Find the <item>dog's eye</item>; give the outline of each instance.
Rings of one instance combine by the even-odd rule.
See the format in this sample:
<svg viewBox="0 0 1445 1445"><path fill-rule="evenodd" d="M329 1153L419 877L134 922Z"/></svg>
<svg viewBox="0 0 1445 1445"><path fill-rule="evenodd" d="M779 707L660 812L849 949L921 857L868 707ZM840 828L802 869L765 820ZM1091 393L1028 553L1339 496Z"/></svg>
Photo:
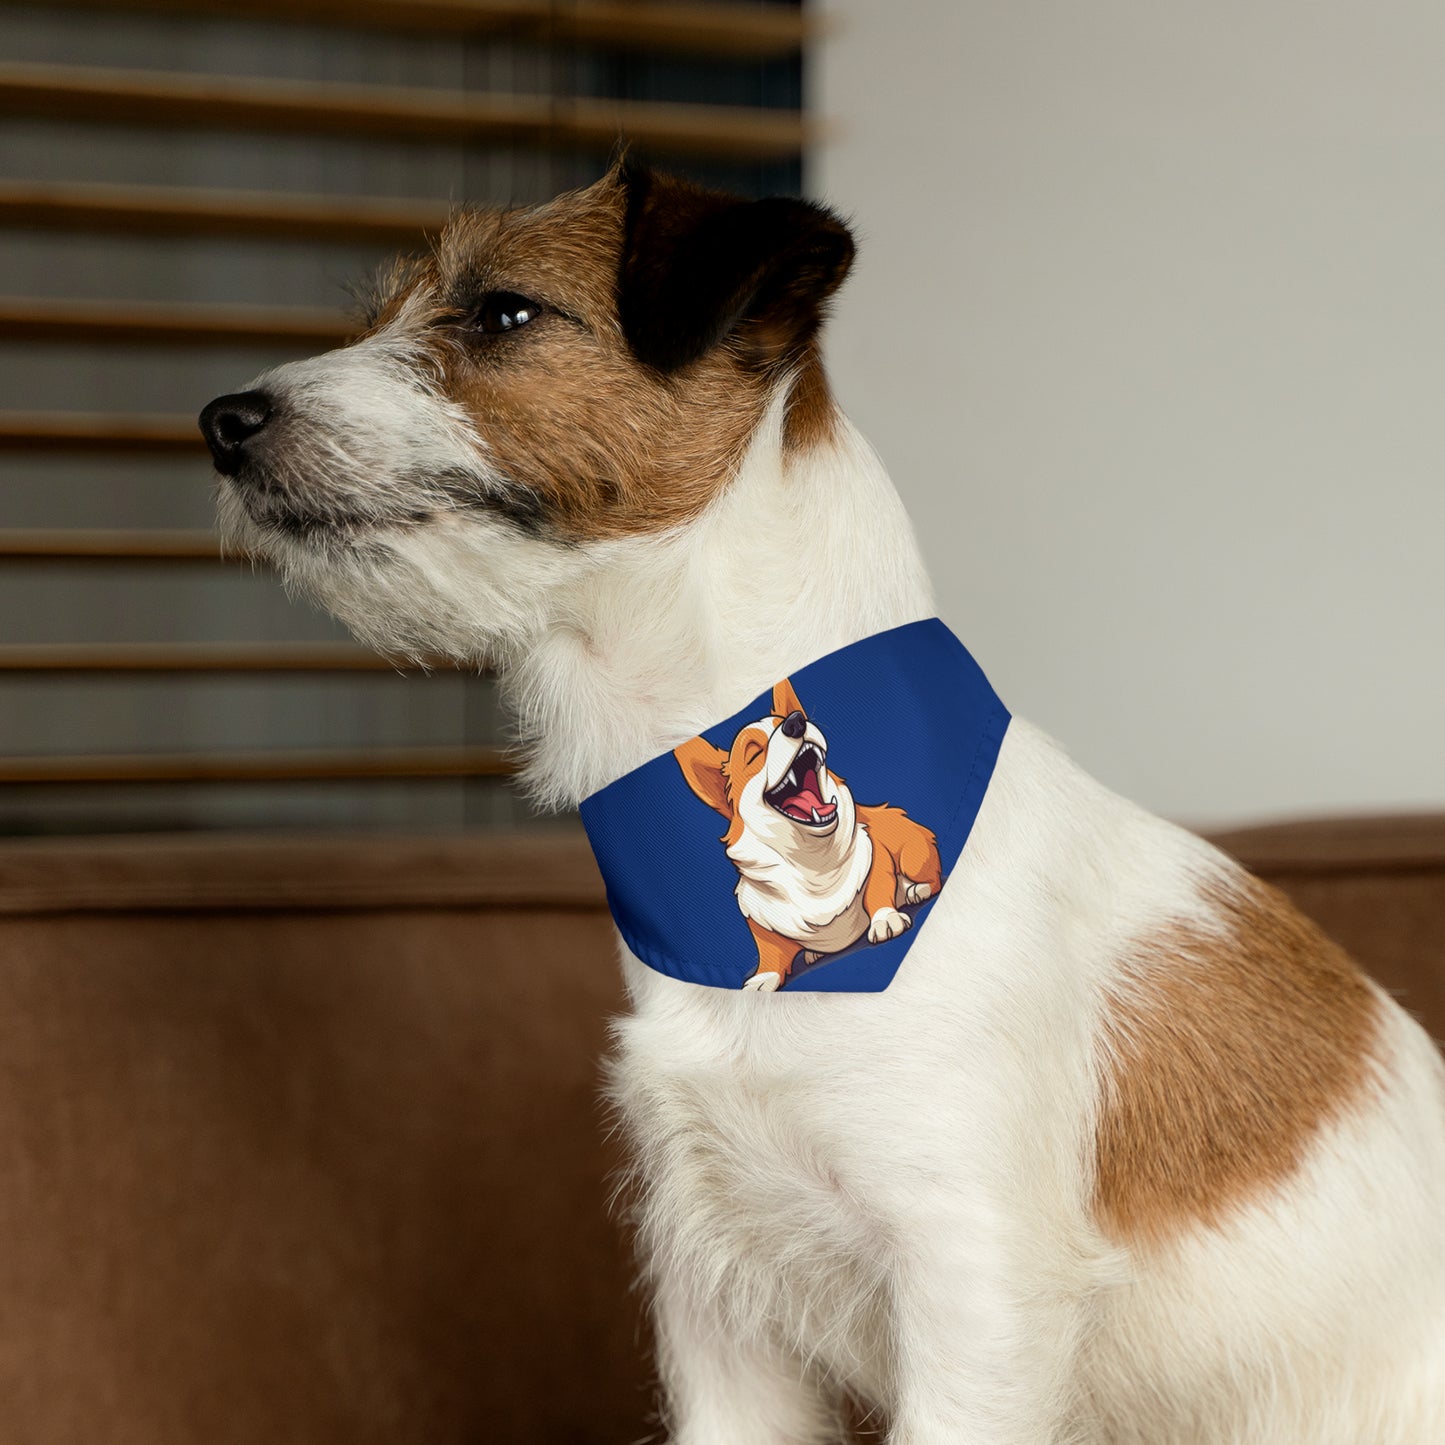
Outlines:
<svg viewBox="0 0 1445 1445"><path fill-rule="evenodd" d="M543 309L540 304L520 294L506 291L495 291L487 294L473 313L472 320L477 329L486 334L498 334L516 329L535 319Z"/></svg>
<svg viewBox="0 0 1445 1445"><path fill-rule="evenodd" d="M745 744L743 754L743 761L745 765L752 765L765 751L765 745L755 741L751 741Z"/></svg>

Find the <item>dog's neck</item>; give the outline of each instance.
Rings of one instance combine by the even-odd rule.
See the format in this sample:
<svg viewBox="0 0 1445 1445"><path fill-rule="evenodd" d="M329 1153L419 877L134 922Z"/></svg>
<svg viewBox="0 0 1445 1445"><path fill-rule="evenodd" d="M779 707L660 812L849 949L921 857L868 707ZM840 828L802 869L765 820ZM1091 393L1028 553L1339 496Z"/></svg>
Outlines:
<svg viewBox="0 0 1445 1445"><path fill-rule="evenodd" d="M517 714L530 788L546 804L567 806L729 715L799 666L873 633L934 614L931 588L906 514L880 460L841 414L829 440L794 454L784 445L781 395L770 409L727 491L701 517L670 534L596 545L584 574L557 590L544 632L501 668L503 691Z"/></svg>

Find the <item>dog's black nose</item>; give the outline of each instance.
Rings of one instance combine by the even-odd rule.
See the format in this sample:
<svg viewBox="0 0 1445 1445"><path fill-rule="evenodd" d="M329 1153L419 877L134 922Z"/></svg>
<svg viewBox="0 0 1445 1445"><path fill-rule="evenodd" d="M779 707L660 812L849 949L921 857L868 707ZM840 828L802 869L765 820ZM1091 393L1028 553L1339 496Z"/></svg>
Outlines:
<svg viewBox="0 0 1445 1445"><path fill-rule="evenodd" d="M800 710L794 710L782 721L781 730L784 736L793 740L801 738L804 734L807 725L805 716Z"/></svg>
<svg viewBox="0 0 1445 1445"><path fill-rule="evenodd" d="M246 442L265 427L272 414L272 398L262 391L250 391L222 396L210 402L200 413L199 425L213 458L216 469L224 475L235 475L244 463Z"/></svg>

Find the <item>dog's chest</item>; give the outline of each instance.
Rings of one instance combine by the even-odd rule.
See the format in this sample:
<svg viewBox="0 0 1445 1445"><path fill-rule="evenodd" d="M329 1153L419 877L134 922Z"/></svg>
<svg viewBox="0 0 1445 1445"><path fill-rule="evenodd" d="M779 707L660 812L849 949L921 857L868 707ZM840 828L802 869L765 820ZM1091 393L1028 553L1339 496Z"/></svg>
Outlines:
<svg viewBox="0 0 1445 1445"><path fill-rule="evenodd" d="M744 1317L735 1322L751 1334L779 1339L842 1375L872 1383L879 1379L885 1287L876 1236L858 1203L859 1191L830 1144L847 1133L846 1119L856 1111L814 1079L822 1068L797 1072L728 1065L679 1068L671 1038L661 1049L648 1020L629 1020L620 1031L623 1046L615 1077L647 1185L648 1233L678 1264L700 1278L728 1278L731 1304Z"/></svg>
<svg viewBox="0 0 1445 1445"><path fill-rule="evenodd" d="M743 915L770 930L820 953L839 951L856 941L869 927L862 894L873 860L873 844L865 828L859 827L846 857L830 867L789 866L741 874L736 896Z"/></svg>

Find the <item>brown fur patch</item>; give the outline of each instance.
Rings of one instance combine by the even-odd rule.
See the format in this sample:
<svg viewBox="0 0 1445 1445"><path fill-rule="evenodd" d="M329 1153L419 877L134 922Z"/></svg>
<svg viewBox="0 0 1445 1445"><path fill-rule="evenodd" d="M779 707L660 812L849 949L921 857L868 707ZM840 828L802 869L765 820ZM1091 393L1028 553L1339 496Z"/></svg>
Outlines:
<svg viewBox="0 0 1445 1445"><path fill-rule="evenodd" d="M1141 941L1123 984L1109 1002L1101 1111L1096 1134L1095 1215L1108 1234L1134 1243L1159 1244L1191 1224L1220 1225L1231 1211L1284 1183L1297 1170L1317 1132L1363 1097L1371 1078L1379 1017L1379 999L1351 960L1275 890L1242 873L1210 896L1221 923L1217 932L1183 921Z"/></svg>
<svg viewBox="0 0 1445 1445"><path fill-rule="evenodd" d="M788 401L785 425L784 442L788 451L795 454L832 441L837 425L837 408L816 346L810 345L797 372L793 388Z"/></svg>
<svg viewBox="0 0 1445 1445"><path fill-rule="evenodd" d="M474 418L492 464L511 482L531 493L548 528L566 538L586 540L653 532L689 521L708 505L730 481L767 405L773 377L743 357L741 343L726 341L678 373L665 375L639 362L631 353L618 318L617 289L626 199L614 173L593 187L523 211L463 211L448 225L433 259L408 276L403 292L384 301L382 315L416 336L431 353L443 390ZM466 324L470 308L491 291L513 291L543 304L542 315L510 334L480 338ZM798 436L820 437L827 386L814 359L789 431Z"/></svg>

